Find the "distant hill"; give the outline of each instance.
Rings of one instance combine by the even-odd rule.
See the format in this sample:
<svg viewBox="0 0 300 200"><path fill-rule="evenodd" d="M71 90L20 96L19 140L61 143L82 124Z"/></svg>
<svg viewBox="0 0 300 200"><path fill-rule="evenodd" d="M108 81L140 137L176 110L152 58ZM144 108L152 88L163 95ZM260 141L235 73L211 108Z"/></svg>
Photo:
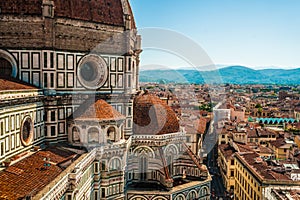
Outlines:
<svg viewBox="0 0 300 200"><path fill-rule="evenodd" d="M195 83L199 84L208 83L219 83L242 84L300 84L300 68L288 70L280 69L270 69L256 70L242 66L229 66L221 69L209 71L201 71L188 69L188 70L183 69L181 70L150 70L140 71L140 82L159 82L163 81L167 83Z"/></svg>

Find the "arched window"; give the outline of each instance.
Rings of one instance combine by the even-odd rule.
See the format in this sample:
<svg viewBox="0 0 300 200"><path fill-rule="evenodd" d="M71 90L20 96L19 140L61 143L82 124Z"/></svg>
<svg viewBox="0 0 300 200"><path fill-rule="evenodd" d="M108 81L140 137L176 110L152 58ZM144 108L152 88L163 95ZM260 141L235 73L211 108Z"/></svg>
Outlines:
<svg viewBox="0 0 300 200"><path fill-rule="evenodd" d="M114 127L110 127L107 131L107 139L108 141L115 142L116 140L116 129Z"/></svg>
<svg viewBox="0 0 300 200"><path fill-rule="evenodd" d="M129 199L131 200L147 200L147 198L142 196L135 196L131 198Z"/></svg>
<svg viewBox="0 0 300 200"><path fill-rule="evenodd" d="M4 58L0 57L0 77L11 77L12 75L12 70L13 72L12 66L10 62Z"/></svg>
<svg viewBox="0 0 300 200"><path fill-rule="evenodd" d="M176 196L175 200L185 200L185 197L181 194L177 196Z"/></svg>
<svg viewBox="0 0 300 200"><path fill-rule="evenodd" d="M78 127L73 127L72 130L72 141L75 143L80 143L80 131Z"/></svg>
<svg viewBox="0 0 300 200"><path fill-rule="evenodd" d="M203 187L202 189L201 187L200 193L200 197L204 197L208 195L208 188L207 187Z"/></svg>
<svg viewBox="0 0 300 200"><path fill-rule="evenodd" d="M147 157L145 155L141 155L139 162L140 170L140 180L143 181L147 180L147 169L148 171L147 167L148 169Z"/></svg>
<svg viewBox="0 0 300 200"><path fill-rule="evenodd" d="M109 166L109 168L111 171L116 170L121 170L121 162L119 158L114 158L110 161Z"/></svg>
<svg viewBox="0 0 300 200"><path fill-rule="evenodd" d="M97 128L93 127L89 129L88 132L88 142L91 143L99 143L99 130Z"/></svg>
<svg viewBox="0 0 300 200"><path fill-rule="evenodd" d="M194 191L190 191L192 192L189 192L187 196L187 200L195 200L197 195L198 194Z"/></svg>
<svg viewBox="0 0 300 200"><path fill-rule="evenodd" d="M173 170L174 162L176 158L176 155L178 155L178 150L176 146L174 145L169 145L165 150L165 155L168 167L169 172L172 177L174 171Z"/></svg>

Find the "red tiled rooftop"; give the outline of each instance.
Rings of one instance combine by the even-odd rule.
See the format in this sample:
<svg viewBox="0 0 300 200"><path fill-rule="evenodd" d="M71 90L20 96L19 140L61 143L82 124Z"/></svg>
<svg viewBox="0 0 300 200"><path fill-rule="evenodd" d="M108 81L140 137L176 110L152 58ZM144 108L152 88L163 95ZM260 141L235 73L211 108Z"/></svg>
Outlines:
<svg viewBox="0 0 300 200"><path fill-rule="evenodd" d="M248 152L239 155L252 169L255 172L262 178L266 181L266 180L275 181L291 181L290 176L286 175L287 174L282 174L274 171L271 166L268 166L268 164L260 158L259 154L255 152Z"/></svg>
<svg viewBox="0 0 300 200"><path fill-rule="evenodd" d="M36 87L23 82L17 80L9 79L0 78L0 91L13 90L30 90L39 89Z"/></svg>
<svg viewBox="0 0 300 200"><path fill-rule="evenodd" d="M276 140L268 142L271 144L271 145L277 147L275 148L279 148L286 144L285 139L283 138L277 138Z"/></svg>
<svg viewBox="0 0 300 200"><path fill-rule="evenodd" d="M221 151L223 155L226 159L227 160L231 157L233 156L236 151L234 148L227 144L220 144L218 147L220 151Z"/></svg>
<svg viewBox="0 0 300 200"><path fill-rule="evenodd" d="M18 199L22 199L29 195L34 195L40 191L58 176L63 170L59 165L61 163L75 157L76 153L66 150L60 149L53 147L35 153L32 155L8 167L3 171L0 172L0 199L7 199L11 200ZM44 168L45 158L50 158L51 166Z"/></svg>
<svg viewBox="0 0 300 200"><path fill-rule="evenodd" d="M172 109L156 96L149 94L144 94L136 97L134 101L134 118L133 116L134 124L134 134L154 134L152 135L159 134L163 134L174 133L179 131L179 122L174 111Z"/></svg>
<svg viewBox="0 0 300 200"><path fill-rule="evenodd" d="M84 103L74 112L73 117L74 119L79 120L116 120L125 119L125 116L120 113L117 111L109 104L105 101L101 99L97 100L91 100L93 99L89 100L88 100Z"/></svg>

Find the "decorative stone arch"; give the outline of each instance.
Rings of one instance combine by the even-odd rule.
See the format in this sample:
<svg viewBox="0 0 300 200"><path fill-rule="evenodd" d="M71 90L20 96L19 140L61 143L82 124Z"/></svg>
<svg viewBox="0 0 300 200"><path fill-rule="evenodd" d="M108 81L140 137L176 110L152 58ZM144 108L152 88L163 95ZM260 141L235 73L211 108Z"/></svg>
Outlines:
<svg viewBox="0 0 300 200"><path fill-rule="evenodd" d="M0 61L1 63L1 59L6 60L11 66L11 77L12 77L16 78L18 73L18 67L17 62L14 56L8 52L4 50L0 49ZM1 65L0 67L0 71L2 72Z"/></svg>
<svg viewBox="0 0 300 200"><path fill-rule="evenodd" d="M185 196L183 194L179 194L173 199L176 200L186 200Z"/></svg>
<svg viewBox="0 0 300 200"><path fill-rule="evenodd" d="M186 200L192 200L196 199L198 195L197 191L193 190L191 190L187 195Z"/></svg>
<svg viewBox="0 0 300 200"><path fill-rule="evenodd" d="M174 144L169 144L164 150L164 154L167 155L170 153L173 153L174 155L178 155L179 153L178 147Z"/></svg>
<svg viewBox="0 0 300 200"><path fill-rule="evenodd" d="M199 192L199 196L200 198L203 197L207 196L209 194L209 190L207 186L203 186L200 190Z"/></svg>
<svg viewBox="0 0 300 200"><path fill-rule="evenodd" d="M158 196L152 199L153 200L169 200L165 197L161 196Z"/></svg>
<svg viewBox="0 0 300 200"><path fill-rule="evenodd" d="M71 132L71 137L72 143L81 143L81 136L80 138L81 129L77 126L73 126Z"/></svg>
<svg viewBox="0 0 300 200"><path fill-rule="evenodd" d="M122 170L122 162L121 158L120 158L116 156L115 156L111 158L108 163L109 171L118 170Z"/></svg>
<svg viewBox="0 0 300 200"><path fill-rule="evenodd" d="M99 143L100 141L100 135L101 131L98 127L94 126L90 127L89 127L87 131L87 142L90 143Z"/></svg>
<svg viewBox="0 0 300 200"><path fill-rule="evenodd" d="M144 155L148 155L149 158L155 158L155 154L152 148L151 148L147 146L140 146L136 147L133 151L133 155L134 155L138 156L144 154Z"/></svg>
<svg viewBox="0 0 300 200"><path fill-rule="evenodd" d="M138 196L134 196L129 199L130 200L149 200L145 197L140 195L136 195Z"/></svg>
<svg viewBox="0 0 300 200"><path fill-rule="evenodd" d="M169 144L164 150L164 154L167 164L169 172L171 176L175 173L172 172L174 172L173 167L174 169L174 161L176 160L179 153L178 148L175 144Z"/></svg>
<svg viewBox="0 0 300 200"><path fill-rule="evenodd" d="M120 140L119 129L117 126L114 125L110 125L106 127L104 131L104 132L106 136L107 141L110 141L115 142L119 140Z"/></svg>

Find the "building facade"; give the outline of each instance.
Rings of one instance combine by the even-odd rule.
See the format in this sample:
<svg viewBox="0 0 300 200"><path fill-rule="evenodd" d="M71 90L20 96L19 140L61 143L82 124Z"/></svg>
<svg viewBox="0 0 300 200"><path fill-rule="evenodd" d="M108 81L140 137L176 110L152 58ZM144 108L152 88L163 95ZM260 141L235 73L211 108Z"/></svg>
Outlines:
<svg viewBox="0 0 300 200"><path fill-rule="evenodd" d="M184 142L186 137L174 112L159 99L148 94L138 94L139 66L139 56L141 52L141 39L137 32L131 9L128 0L69 0L65 1L53 0L31 0L27 2L20 0L0 1L0 73L0 161L2 165L0 172L0 199L128 199L132 200L145 199L209 199L211 178L206 168Z"/></svg>

